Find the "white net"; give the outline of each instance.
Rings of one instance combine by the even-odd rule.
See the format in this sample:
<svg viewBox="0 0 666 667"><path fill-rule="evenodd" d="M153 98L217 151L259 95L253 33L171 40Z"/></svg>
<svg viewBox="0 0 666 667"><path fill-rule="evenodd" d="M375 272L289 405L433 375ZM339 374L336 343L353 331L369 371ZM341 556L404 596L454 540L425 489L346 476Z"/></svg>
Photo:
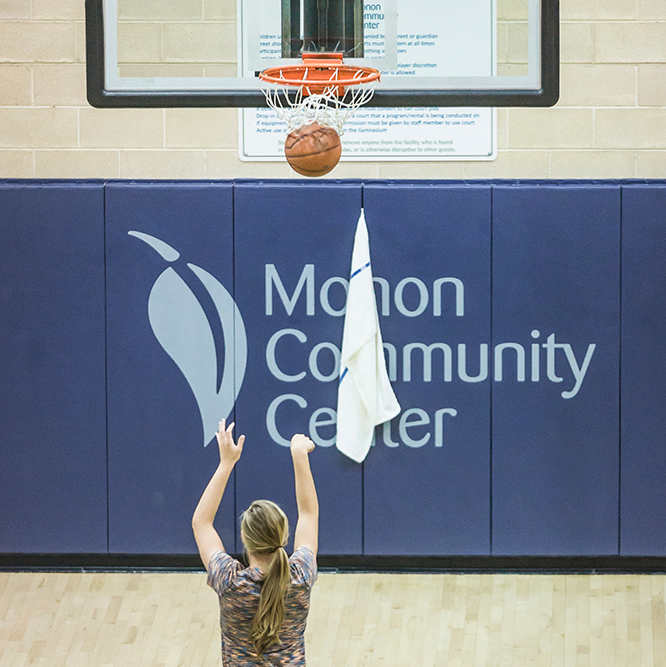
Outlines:
<svg viewBox="0 0 666 667"><path fill-rule="evenodd" d="M287 123L289 133L302 126L316 122L320 125L331 127L342 137L344 130L344 124L352 117L359 107L367 103L373 96L375 82L361 83L346 87L344 95L338 95L339 85L332 85L322 93L314 94L307 94L307 85L300 86L295 90L294 86L282 85L278 83L270 83L263 81L262 86L268 104L277 114L280 119Z"/></svg>

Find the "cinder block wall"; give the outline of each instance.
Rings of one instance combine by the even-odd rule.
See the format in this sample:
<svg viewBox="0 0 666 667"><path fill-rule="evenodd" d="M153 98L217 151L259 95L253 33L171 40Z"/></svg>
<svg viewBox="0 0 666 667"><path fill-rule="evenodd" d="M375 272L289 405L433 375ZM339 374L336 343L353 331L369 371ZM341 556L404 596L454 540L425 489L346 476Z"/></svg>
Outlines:
<svg viewBox="0 0 666 667"><path fill-rule="evenodd" d="M233 109L100 110L89 107L85 98L85 33L83 0L0 0L0 177L27 178L281 178L295 175L284 163L241 162L237 155L237 111ZM340 178L666 178L666 0L561 0L561 101L553 109L502 109L498 110L499 156L495 162L387 162L341 163L331 175ZM126 73L139 74L144 66L171 68L174 73L214 72L227 76L235 67L235 18L223 0L120 0ZM507 65L519 66L523 55L509 51L513 42L506 37L523 29L521 22L524 0L504 0L501 4L500 48L505 43ZM202 50L224 64L208 64ZM154 21L164 15L165 23ZM229 36L220 43L218 35Z"/></svg>

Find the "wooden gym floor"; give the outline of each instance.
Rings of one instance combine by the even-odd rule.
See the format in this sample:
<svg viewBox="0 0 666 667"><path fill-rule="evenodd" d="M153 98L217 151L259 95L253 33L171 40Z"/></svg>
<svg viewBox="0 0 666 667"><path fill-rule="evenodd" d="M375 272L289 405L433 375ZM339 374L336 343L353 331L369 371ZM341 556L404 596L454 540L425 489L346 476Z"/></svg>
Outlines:
<svg viewBox="0 0 666 667"><path fill-rule="evenodd" d="M619 667L666 666L665 575L369 574L321 574L315 587L307 634L308 667L415 666L582 666ZM115 667L129 666L180 667L220 665L219 632L216 595L206 586L203 573L0 573L0 667L48 666Z"/></svg>

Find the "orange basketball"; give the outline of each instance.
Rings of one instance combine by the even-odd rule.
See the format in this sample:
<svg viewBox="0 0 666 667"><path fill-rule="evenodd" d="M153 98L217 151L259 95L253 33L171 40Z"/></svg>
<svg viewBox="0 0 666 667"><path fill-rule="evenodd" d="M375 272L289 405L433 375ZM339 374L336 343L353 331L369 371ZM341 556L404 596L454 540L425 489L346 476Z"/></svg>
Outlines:
<svg viewBox="0 0 666 667"><path fill-rule="evenodd" d="M338 164L342 149L339 135L333 128L322 126L316 123L311 123L295 130L288 135L285 142L285 155L291 167L298 173L305 176L314 177L322 176L330 172Z"/></svg>

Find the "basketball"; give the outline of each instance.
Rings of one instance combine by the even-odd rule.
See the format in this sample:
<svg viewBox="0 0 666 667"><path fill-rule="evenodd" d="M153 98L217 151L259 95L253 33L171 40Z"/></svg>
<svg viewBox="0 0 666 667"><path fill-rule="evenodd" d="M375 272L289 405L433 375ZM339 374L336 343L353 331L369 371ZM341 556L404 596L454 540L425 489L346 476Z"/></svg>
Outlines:
<svg viewBox="0 0 666 667"><path fill-rule="evenodd" d="M288 135L285 142L285 155L291 167L299 174L310 177L319 177L328 173L336 166L340 159L342 147L338 133L332 127L320 126L317 122L300 127Z"/></svg>

